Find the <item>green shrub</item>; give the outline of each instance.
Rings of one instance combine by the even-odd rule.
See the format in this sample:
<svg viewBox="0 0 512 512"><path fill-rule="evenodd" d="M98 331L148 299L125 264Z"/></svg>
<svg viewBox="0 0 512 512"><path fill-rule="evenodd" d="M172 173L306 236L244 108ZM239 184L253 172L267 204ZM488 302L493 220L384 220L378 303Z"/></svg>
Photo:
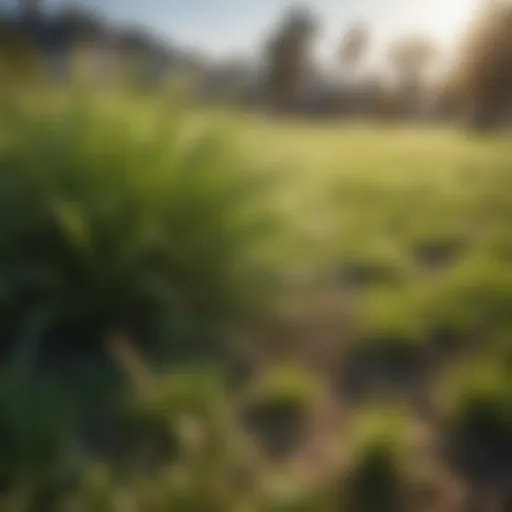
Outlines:
<svg viewBox="0 0 512 512"><path fill-rule="evenodd" d="M440 394L441 417L446 451L450 460L458 469L471 478L486 478L491 481L498 475L508 474L512 468L510 462L512 458L512 381L506 368L498 364L481 359L472 363L466 363L445 382L439 390Z"/></svg>
<svg viewBox="0 0 512 512"><path fill-rule="evenodd" d="M350 345L339 375L339 383L342 392L349 400L358 402L372 395L398 394L405 395L417 389L417 384L421 383L428 365L428 323L423 311L423 294L421 288L387 287L377 287L360 297L356 312L356 328L354 338Z"/></svg>
<svg viewBox="0 0 512 512"><path fill-rule="evenodd" d="M61 389L56 388L46 381L36 383L13 367L2 368L0 379L0 493L1 497L11 496L21 492L28 506L33 506L43 499L49 506L60 499L60 493L72 485L75 479L79 478L82 467L81 455L77 437L77 416L72 402Z"/></svg>
<svg viewBox="0 0 512 512"><path fill-rule="evenodd" d="M0 216L3 220L0 247L0 279L3 293L0 308L19 324L24 324L31 312L41 306L54 308L56 317L52 325L54 337L82 339L84 344L90 344L112 326L122 326L151 341L159 327L172 333L171 345L179 336L204 343L213 337L211 329L227 320L239 319L244 311L253 307L267 282L260 256L261 243L275 226L276 221L267 193L273 178L261 171L251 169L229 145L229 132L191 122L175 104L145 101L129 95L104 96L78 90L68 94L39 90L31 97L3 98L0 119L1 150L0 155ZM169 326L169 318L177 321Z"/></svg>
<svg viewBox="0 0 512 512"><path fill-rule="evenodd" d="M425 346L427 331L427 322L423 310L423 297L420 290L401 288L380 287L370 291L362 299L362 303L358 312L359 330L361 340L357 350L385 363L403 363L414 362L422 352Z"/></svg>
<svg viewBox="0 0 512 512"><path fill-rule="evenodd" d="M133 363L137 356L132 354L131 368L127 364L126 353L123 362L131 388L119 405L117 431L121 440L130 434L129 443L123 444L125 468L114 465L112 459L100 459L109 470L97 473L93 464L89 476L72 499L80 511L85 502L94 508L98 502L108 510L153 510L157 512L168 510L234 510L243 493L242 473L251 465L249 447L236 423L232 403L228 398L222 377L215 369L196 366L190 369L184 368L171 374L160 374L145 368L140 358L137 367ZM151 471L147 471L147 448L153 457ZM176 449L174 454L166 453L165 440ZM160 442L160 452L150 449Z"/></svg>
<svg viewBox="0 0 512 512"><path fill-rule="evenodd" d="M273 476L262 492L258 500L258 505L257 510L264 512L316 512L322 510L333 510L333 504L332 493L329 488L316 489L315 486L307 485L288 474L280 474Z"/></svg>
<svg viewBox="0 0 512 512"><path fill-rule="evenodd" d="M195 453L209 454L208 461L202 457L203 463L216 464L220 467L223 462L222 458L230 452L230 443L235 444L240 440L235 425L235 415L232 401L229 396L223 374L216 369L197 365L168 373L158 373L146 368L139 356L134 353L126 355L118 348L117 352L131 386L129 392L121 403L120 413L128 420L138 420L140 426L160 426L159 431L165 436L166 431L170 445L174 447L178 459L190 457L195 458ZM124 346L126 352L130 347Z"/></svg>
<svg viewBox="0 0 512 512"><path fill-rule="evenodd" d="M262 443L266 452L273 456L279 457L284 456L297 447L304 433L304 425L322 389L318 381L305 371L292 366L285 366L264 374L249 392L243 407L244 422Z"/></svg>
<svg viewBox="0 0 512 512"><path fill-rule="evenodd" d="M354 426L354 451L351 457L351 462L341 477L339 484L339 492L338 505L340 511L346 510L361 512L397 512L406 509L406 503L408 480L405 468L411 469L410 461L403 458L406 456L404 438L403 419L399 411L386 411L363 416ZM403 465L408 462L408 466Z"/></svg>
<svg viewBox="0 0 512 512"><path fill-rule="evenodd" d="M442 326L460 334L473 334L483 330L493 330L510 324L510 306L512 299L512 274L509 268L496 262L491 258L476 257L462 262L456 267L440 282L435 285L430 298L431 302L427 312L433 325Z"/></svg>
<svg viewBox="0 0 512 512"><path fill-rule="evenodd" d="M439 182L434 184L425 198L417 197L414 202L408 203L412 210L408 212L404 211L407 226L404 233L407 241L420 261L426 264L445 264L450 263L466 249L470 240L468 236L472 235L470 217L470 203L463 189L447 180L447 183ZM439 260L435 259L429 261L428 256L438 256ZM425 261L421 261L421 256L425 257Z"/></svg>
<svg viewBox="0 0 512 512"><path fill-rule="evenodd" d="M284 364L284 365L262 373L262 374L249 391L247 398L248 402L267 401L292 402L306 409L312 406L322 389L320 384L316 378L307 371L297 366L290 364Z"/></svg>

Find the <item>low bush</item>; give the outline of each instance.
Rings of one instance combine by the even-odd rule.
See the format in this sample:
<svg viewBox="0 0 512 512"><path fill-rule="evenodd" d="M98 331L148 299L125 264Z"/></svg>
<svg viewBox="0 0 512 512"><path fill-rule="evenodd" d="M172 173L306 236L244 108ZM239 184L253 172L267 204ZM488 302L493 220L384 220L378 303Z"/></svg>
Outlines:
<svg viewBox="0 0 512 512"><path fill-rule="evenodd" d="M334 502L331 490L325 488L317 488L309 486L304 486L304 484L288 474L277 474L266 487L258 501L257 505L257 509L265 512L293 512L297 511L310 512L316 512L322 510L333 510Z"/></svg>
<svg viewBox="0 0 512 512"><path fill-rule="evenodd" d="M171 374L160 374L151 370L135 352L125 345L123 354L117 347L117 353L130 385L129 391L120 402L118 410L117 434L121 441L128 441L121 445L124 465L120 466L111 457L103 458L93 457L87 474L71 497L73 505L78 510L86 510L102 506L107 510L145 510L234 510L247 491L245 486L251 486L251 463L249 445L235 421L233 402L229 400L221 375L215 369L195 367L191 369L184 368ZM246 470L248 483L242 480Z"/></svg>
<svg viewBox="0 0 512 512"><path fill-rule="evenodd" d="M510 306L512 299L512 274L507 266L502 265L490 258L482 258L475 256L464 261L455 267L438 283L433 288L427 313L433 326L441 326L462 336L479 334L500 329L510 324Z"/></svg>
<svg viewBox="0 0 512 512"><path fill-rule="evenodd" d="M363 299L358 313L360 340L358 350L385 363L407 364L415 361L422 352L425 346L427 330L427 320L424 315L423 306L423 298L420 292L412 289L397 287L381 287L371 290Z"/></svg>
<svg viewBox="0 0 512 512"><path fill-rule="evenodd" d="M0 216L2 220L2 239L0 243L0 272L2 329L12 337L42 307L53 313L40 338L59 340L59 351L95 346L109 328L120 326L135 334L136 339L150 342L162 336L177 348L192 345L207 350L213 343L215 328L227 321L238 320L258 302L270 276L260 257L262 242L277 223L267 193L274 178L261 170L254 170L231 147L225 127L203 125L188 118L174 101L144 101L128 93L103 94L80 90L63 92L39 89L30 95L13 95L3 99L0 111Z"/></svg>
<svg viewBox="0 0 512 512"><path fill-rule="evenodd" d="M60 499L62 494L78 482L83 469L83 463L79 440L77 436L78 414L71 397L62 390L45 381L36 383L19 365L11 362L2 367L0 377L0 501L10 503L20 498L28 509L38 506L43 501L51 508ZM14 505L6 510L19 510Z"/></svg>
<svg viewBox="0 0 512 512"><path fill-rule="evenodd" d="M286 455L298 446L305 432L305 423L321 391L319 384L310 374L294 367L283 367L263 375L250 391L243 405L243 412L244 422L250 430L260 440L265 451L272 456L279 457Z"/></svg>
<svg viewBox="0 0 512 512"><path fill-rule="evenodd" d="M396 512L406 510L408 482L406 467L411 467L410 461L403 458L406 456L402 418L399 412L387 411L381 414L364 416L360 419L361 423L354 424L354 449L349 466L343 474L339 483L338 509L342 511L347 510L361 512Z"/></svg>
<svg viewBox="0 0 512 512"><path fill-rule="evenodd" d="M448 458L455 467L473 481L485 480L489 482L496 481L505 474L510 475L512 456L512 382L504 365L484 360L464 364L440 387L440 398L442 429Z"/></svg>

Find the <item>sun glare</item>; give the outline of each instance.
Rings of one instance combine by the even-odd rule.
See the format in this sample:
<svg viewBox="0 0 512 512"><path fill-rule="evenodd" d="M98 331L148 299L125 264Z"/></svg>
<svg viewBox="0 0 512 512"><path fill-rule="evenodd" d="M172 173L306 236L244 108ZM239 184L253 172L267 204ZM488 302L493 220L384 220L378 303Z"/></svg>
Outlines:
<svg viewBox="0 0 512 512"><path fill-rule="evenodd" d="M434 35L444 40L450 40L460 35L471 18L479 0L430 0L425 10L429 20L429 24Z"/></svg>

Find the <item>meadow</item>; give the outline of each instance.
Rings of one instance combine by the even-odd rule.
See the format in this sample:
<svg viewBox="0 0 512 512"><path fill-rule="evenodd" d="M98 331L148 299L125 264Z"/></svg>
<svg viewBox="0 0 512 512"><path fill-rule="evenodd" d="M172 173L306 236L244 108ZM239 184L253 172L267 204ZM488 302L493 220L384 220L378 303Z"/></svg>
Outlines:
<svg viewBox="0 0 512 512"><path fill-rule="evenodd" d="M106 97L81 90L69 95L39 90L37 96L3 95L0 119L1 319L5 361L0 382L2 511L270 511L353 512L441 510L508 510L512 469L512 134L475 135L456 127L329 123L271 119L256 114L190 110L175 101L156 104L131 93Z"/></svg>

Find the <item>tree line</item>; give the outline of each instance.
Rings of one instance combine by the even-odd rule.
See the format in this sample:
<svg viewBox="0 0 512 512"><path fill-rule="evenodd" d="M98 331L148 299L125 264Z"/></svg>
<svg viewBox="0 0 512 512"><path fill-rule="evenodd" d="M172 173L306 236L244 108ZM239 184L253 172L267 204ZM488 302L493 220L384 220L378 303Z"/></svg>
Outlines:
<svg viewBox="0 0 512 512"><path fill-rule="evenodd" d="M512 119L512 4L503 0L481 0L472 22L465 28L464 37L457 44L453 62L447 62L448 58L430 36L421 34L397 35L385 52L388 67L391 72L392 82L387 84L381 76L374 78L371 105L367 110L372 115L414 117L420 114L425 103L435 104L435 112L445 117L464 117L477 127L497 126ZM304 85L318 72L313 50L321 29L318 19L312 11L296 5L288 10L265 44L262 59L263 83L260 87L264 102L279 112L297 112ZM373 44L371 28L363 23L355 23L343 33L339 45L335 50L338 69L347 75L353 75L366 64ZM14 68L24 76L35 66L34 60L8 24L0 23L0 66ZM64 11L59 19L58 30L52 32L51 39L58 32L63 40L71 33L91 33L98 30L99 24L82 13ZM145 54L158 54L158 62L175 62L172 51L167 51L153 39L140 34L121 34L120 41L132 53L144 49ZM42 16L41 0L20 0L19 9L30 36ZM343 112L352 107L355 99L345 90L331 98L327 110ZM436 64L444 63L449 71L437 74L435 84L429 81L430 72ZM231 74L229 88L233 88L236 69Z"/></svg>
<svg viewBox="0 0 512 512"><path fill-rule="evenodd" d="M418 34L398 36L387 51L387 61L395 79L395 88L383 99L389 103L394 100L396 110L403 115L416 115L426 95L430 92L445 113L470 116L470 120L481 127L501 123L506 115L510 115L512 104L512 4L503 1L495 0L490 2L481 2L473 21L465 30L464 36L458 44L454 62L448 66L449 70L439 77L433 91L427 80L428 74L434 64L438 63L444 57L432 38ZM296 100L301 86L308 74L314 67L312 48L319 31L318 21L312 12L303 8L293 8L286 14L266 47L266 75L269 99L277 109L290 109ZM343 36L337 52L338 64L344 72L351 73L365 63L372 42L371 29L364 24L358 23L349 28Z"/></svg>

